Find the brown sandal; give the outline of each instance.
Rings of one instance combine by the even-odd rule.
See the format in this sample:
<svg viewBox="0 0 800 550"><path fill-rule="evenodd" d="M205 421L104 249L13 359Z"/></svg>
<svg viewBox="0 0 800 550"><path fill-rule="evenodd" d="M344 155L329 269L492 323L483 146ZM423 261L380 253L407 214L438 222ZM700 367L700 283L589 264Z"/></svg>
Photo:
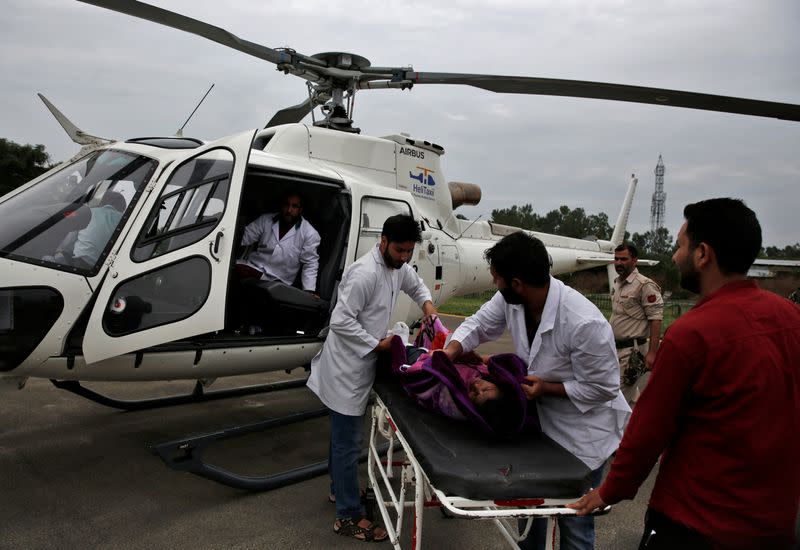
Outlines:
<svg viewBox="0 0 800 550"><path fill-rule="evenodd" d="M388 538L388 533L382 528L378 526L373 522L369 522L368 527L363 527L358 525L367 518L362 518L357 521L352 519L337 519L332 530L337 534L354 538L357 540L367 542L382 542Z"/></svg>

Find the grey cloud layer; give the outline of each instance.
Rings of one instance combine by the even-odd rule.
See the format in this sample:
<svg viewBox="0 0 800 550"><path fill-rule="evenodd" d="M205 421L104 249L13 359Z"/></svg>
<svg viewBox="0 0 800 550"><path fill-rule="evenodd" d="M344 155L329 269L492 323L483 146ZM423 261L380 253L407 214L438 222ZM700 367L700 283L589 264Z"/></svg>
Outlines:
<svg viewBox="0 0 800 550"><path fill-rule="evenodd" d="M800 72L796 69L800 40L791 25L800 19L800 4L792 0L769 2L640 2L520 2L486 3L475 0L432 4L419 2L229 2L177 0L155 4L224 27L239 36L272 47L291 46L305 53L336 50L359 52L378 65L413 64L416 70L513 74L628 83L800 103ZM484 187L484 203L464 213L488 216L491 209L529 202L541 213L565 203L615 217L631 171L641 179L629 228L637 232L648 228L654 164L661 153L666 161L667 223L674 234L685 203L711 196L739 196L760 214L767 244L785 245L800 241L796 212L800 186L800 124L705 112L560 98L502 96L475 89L419 86L410 92L381 90L357 96L356 121L368 134L381 135L405 131L444 145L446 178L478 182ZM196 37L69 0L6 1L0 27L0 68L5 80L0 92L0 135L24 142L44 143L55 159L64 159L76 151L34 93L43 92L82 128L98 135L121 138L174 132L210 83L217 85L186 131L207 140L262 125L276 109L300 101L306 92L302 82L279 74L268 64Z"/></svg>

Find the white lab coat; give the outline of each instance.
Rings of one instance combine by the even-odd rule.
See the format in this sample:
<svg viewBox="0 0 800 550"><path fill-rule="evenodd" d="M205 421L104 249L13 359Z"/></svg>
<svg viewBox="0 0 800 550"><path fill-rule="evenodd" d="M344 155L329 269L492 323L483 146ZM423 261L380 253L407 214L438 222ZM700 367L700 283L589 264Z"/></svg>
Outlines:
<svg viewBox="0 0 800 550"><path fill-rule="evenodd" d="M346 269L338 289L338 298L330 320L330 330L322 350L312 361L308 386L328 408L345 415L359 416L364 414L375 376L377 354L374 349L382 338L386 336L393 311L400 290L409 295L420 307L431 298L430 292L422 280L410 265L405 264L399 269L391 269L387 267L377 245Z"/></svg>
<svg viewBox="0 0 800 550"><path fill-rule="evenodd" d="M318 233L306 219L302 218L280 239L279 234L279 213L268 213L259 217L245 228L241 244L245 246L258 242L258 247L242 262L263 272L262 278L269 280L279 280L289 285L293 284L302 265L302 286L304 290L316 290L319 259L317 250L321 240Z"/></svg>
<svg viewBox="0 0 800 550"><path fill-rule="evenodd" d="M507 304L499 291L473 315L465 320L452 335L451 339L459 341L465 350L469 352L481 343L498 338L508 328L515 346L515 352L528 364L528 373L550 382L563 382L568 398L541 395L537 400L537 410L543 432L583 461L592 470L597 469L617 448L631 410L619 389L620 380L619 367L612 329L598 309L578 292L552 277L541 320L531 346L527 337L524 306Z"/></svg>

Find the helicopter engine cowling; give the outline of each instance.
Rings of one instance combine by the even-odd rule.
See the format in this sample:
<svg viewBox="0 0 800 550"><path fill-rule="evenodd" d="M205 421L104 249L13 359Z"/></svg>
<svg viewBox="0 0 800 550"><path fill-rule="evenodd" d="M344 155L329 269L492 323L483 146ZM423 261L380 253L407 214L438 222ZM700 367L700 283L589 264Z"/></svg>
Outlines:
<svg viewBox="0 0 800 550"><path fill-rule="evenodd" d="M455 209L462 205L471 205L473 206L479 204L482 196L482 191L479 185L471 183L451 181L447 183L450 190L452 203L452 208Z"/></svg>

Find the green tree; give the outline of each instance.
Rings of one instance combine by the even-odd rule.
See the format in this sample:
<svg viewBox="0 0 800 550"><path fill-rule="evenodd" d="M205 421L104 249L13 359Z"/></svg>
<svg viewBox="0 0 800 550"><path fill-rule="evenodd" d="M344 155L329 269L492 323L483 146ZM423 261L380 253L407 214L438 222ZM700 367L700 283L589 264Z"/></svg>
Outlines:
<svg viewBox="0 0 800 550"><path fill-rule="evenodd" d="M556 234L564 236L580 238L591 236L601 239L606 239L610 238L612 231L606 214L602 212L598 214L587 215L584 209L579 207L574 209L564 205L541 216L535 213L531 204L526 204L520 207L516 205L505 209L496 209L492 211L492 221L498 223L546 233Z"/></svg>
<svg viewBox="0 0 800 550"><path fill-rule="evenodd" d="M793 260L800 259L800 242L793 245L788 245L781 249L781 248L774 246L769 246L762 250L762 252L758 257L770 259L778 259Z"/></svg>
<svg viewBox="0 0 800 550"><path fill-rule="evenodd" d="M0 196L5 194L40 175L52 167L49 163L49 156L46 152L44 145L22 145L0 137Z"/></svg>
<svg viewBox="0 0 800 550"><path fill-rule="evenodd" d="M662 227L654 231L648 231L642 234L634 233L630 241L638 248L640 255L646 254L652 256L671 256L674 249L674 240L667 228Z"/></svg>
<svg viewBox="0 0 800 550"><path fill-rule="evenodd" d="M638 248L640 258L659 261L658 265L651 267L640 266L640 271L649 277L653 278L661 287L663 291L671 291L675 297L687 295L686 291L681 290L679 284L680 276L677 267L672 261L672 257L675 247L675 241L668 229L663 227L653 231L647 231L643 233L634 233L629 240Z"/></svg>
<svg viewBox="0 0 800 550"><path fill-rule="evenodd" d="M530 230L535 229L538 225L539 216L533 212L531 204L526 204L521 207L514 205L509 208L492 210L491 218L494 223L512 226Z"/></svg>

